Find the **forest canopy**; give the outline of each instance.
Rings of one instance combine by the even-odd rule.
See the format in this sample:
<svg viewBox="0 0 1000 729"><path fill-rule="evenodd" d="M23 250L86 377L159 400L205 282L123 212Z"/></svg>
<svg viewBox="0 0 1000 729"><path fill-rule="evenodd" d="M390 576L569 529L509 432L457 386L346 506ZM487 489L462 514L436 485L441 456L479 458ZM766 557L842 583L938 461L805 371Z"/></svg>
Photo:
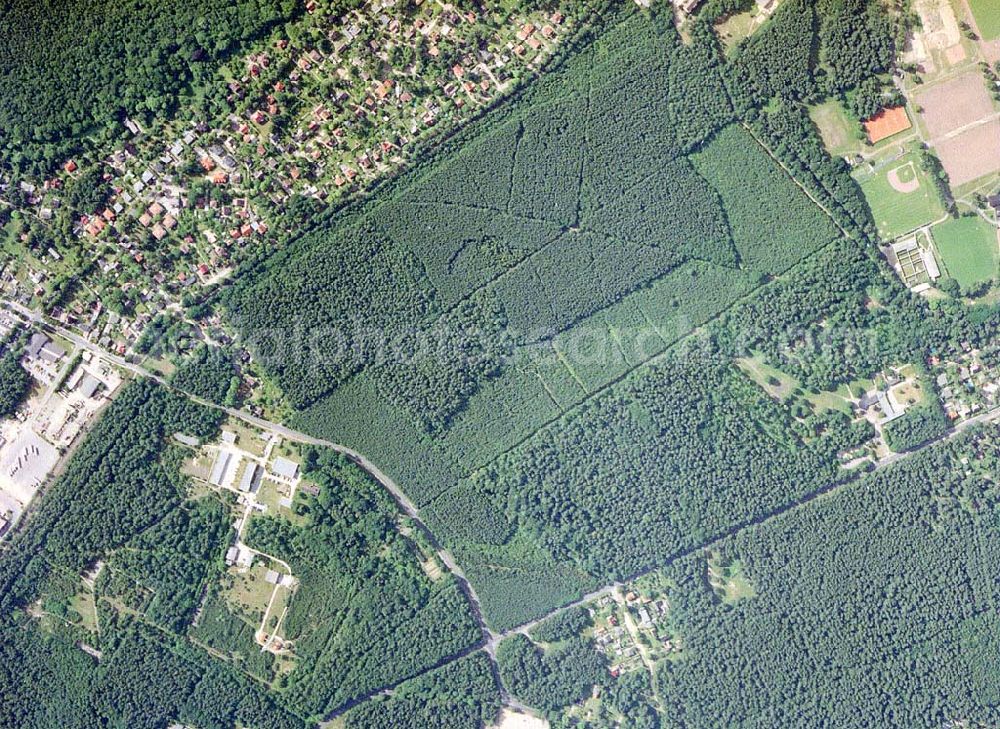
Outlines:
<svg viewBox="0 0 1000 729"><path fill-rule="evenodd" d="M217 63L245 42L262 35L297 12L295 0L166 0L149 4L136 0L75 0L69 4L55 0L12 0L0 12L0 74L6 81L0 89L0 153L5 164L17 171L43 173L72 151L84 136L92 134L111 140L120 130L125 115L143 119L170 115L184 89L205 82L214 72Z"/></svg>

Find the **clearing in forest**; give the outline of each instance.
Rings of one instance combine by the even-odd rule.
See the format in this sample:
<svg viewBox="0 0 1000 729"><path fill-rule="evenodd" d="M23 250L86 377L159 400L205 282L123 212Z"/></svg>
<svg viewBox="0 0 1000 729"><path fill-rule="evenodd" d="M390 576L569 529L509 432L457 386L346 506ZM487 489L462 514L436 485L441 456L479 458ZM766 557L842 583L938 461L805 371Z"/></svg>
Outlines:
<svg viewBox="0 0 1000 729"><path fill-rule="evenodd" d="M810 107L809 112L811 118L816 125L827 150L832 156L846 156L859 153L861 149L857 124L849 115L841 101L837 99L830 99L820 104Z"/></svg>
<svg viewBox="0 0 1000 729"><path fill-rule="evenodd" d="M755 382L771 396L779 400L784 400L790 397L799 384L796 379L767 364L762 356L757 356L740 358L737 362L739 367Z"/></svg>

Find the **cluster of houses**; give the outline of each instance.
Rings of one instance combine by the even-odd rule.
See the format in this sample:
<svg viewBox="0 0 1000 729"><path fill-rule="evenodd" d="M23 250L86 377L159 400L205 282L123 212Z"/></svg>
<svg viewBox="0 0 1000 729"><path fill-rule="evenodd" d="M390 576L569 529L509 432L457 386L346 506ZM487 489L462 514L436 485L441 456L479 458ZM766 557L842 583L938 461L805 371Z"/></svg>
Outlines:
<svg viewBox="0 0 1000 729"><path fill-rule="evenodd" d="M101 209L92 212L82 211L74 233L110 243L110 250L100 262L103 274L115 274L129 258L157 289L178 293L200 280L206 282L217 269L226 265L232 254L231 249L266 235L268 227L238 188L245 172L231 152L235 142L225 133L210 129L205 123L192 123L167 142L151 144L147 153L142 153L131 143L104 160L105 180L112 190Z"/></svg>
<svg viewBox="0 0 1000 729"><path fill-rule="evenodd" d="M936 385L947 416L951 421L960 421L1000 405L1000 343L994 343L983 349L974 348L967 342L962 344L962 353L946 361L934 357L929 361L936 374Z"/></svg>
<svg viewBox="0 0 1000 729"><path fill-rule="evenodd" d="M610 674L616 677L627 671L641 667L641 657L638 650L626 628L613 615L608 618L607 625L599 625L595 630L593 639L595 647L608 658Z"/></svg>
<svg viewBox="0 0 1000 729"><path fill-rule="evenodd" d="M77 276L81 283L52 315L94 341L124 356L159 312L177 305L193 287L222 281L243 258L275 243L275 233L285 228L276 217L296 194L331 201L360 189L404 164L413 145L467 115L511 89L518 75L540 67L575 23L561 13L528 8L484 13L442 3L377 0L345 14L336 14L325 4L311 3L296 42L284 38L229 63L227 84L221 87L231 112L217 121L170 122L147 130L139 119L124 120L131 137L123 146L98 160L68 159L50 180L0 180L0 195L14 183L32 223L58 228L65 220L97 265ZM96 164L106 194L96 209L70 210L65 190L91 175ZM55 274L35 268L22 272L35 296L43 296L43 283ZM66 261L53 242L43 267ZM109 306L107 296L126 301L129 307Z"/></svg>
<svg viewBox="0 0 1000 729"><path fill-rule="evenodd" d="M660 621L665 619L669 611L669 601L665 598L654 600L647 596L638 594L631 591L625 594L626 605L634 614L637 619L636 623L639 630L653 630Z"/></svg>
<svg viewBox="0 0 1000 729"><path fill-rule="evenodd" d="M642 667L642 656L631 633L619 618L618 605L612 597L606 595L597 600L595 614L607 616L597 620L593 636L595 647L608 658L610 674L616 677L625 672ZM656 599L629 590L625 595L623 609L628 612L638 631L648 634L652 644L662 646L662 651L669 653L681 651L679 640L668 630L669 601L663 597Z"/></svg>
<svg viewBox="0 0 1000 729"><path fill-rule="evenodd" d="M296 192L322 199L354 189L400 166L408 146L431 131L442 115L482 106L509 89L517 69L536 69L551 55L565 30L562 13L519 12L502 19L437 3L414 3L404 8L392 2L378 2L319 21L326 43L304 46L280 39L272 49L246 57L243 76L229 82L229 101L243 110L233 126L251 156L261 157L285 195ZM276 133L276 120L281 120L287 134Z"/></svg>

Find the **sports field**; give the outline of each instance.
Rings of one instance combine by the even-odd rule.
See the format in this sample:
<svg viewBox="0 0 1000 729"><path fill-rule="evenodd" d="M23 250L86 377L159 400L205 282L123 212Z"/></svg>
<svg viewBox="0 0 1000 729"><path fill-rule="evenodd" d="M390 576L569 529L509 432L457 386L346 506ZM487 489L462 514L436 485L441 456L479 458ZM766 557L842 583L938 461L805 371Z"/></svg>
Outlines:
<svg viewBox="0 0 1000 729"><path fill-rule="evenodd" d="M969 0L969 4L982 38L988 41L1000 38L1000 0Z"/></svg>
<svg viewBox="0 0 1000 729"><path fill-rule="evenodd" d="M861 170L855 174L875 219L879 232L883 238L891 240L941 217L945 212L934 186L920 166L919 156L913 151L902 157L883 165L873 173Z"/></svg>
<svg viewBox="0 0 1000 729"><path fill-rule="evenodd" d="M904 107L899 106L888 109L884 109L863 123L870 142L874 144L911 128L911 123Z"/></svg>
<svg viewBox="0 0 1000 729"><path fill-rule="evenodd" d="M964 287L971 287L996 278L1000 275L1000 254L996 228L988 222L977 216L968 216L944 222L933 227L932 235L947 273Z"/></svg>

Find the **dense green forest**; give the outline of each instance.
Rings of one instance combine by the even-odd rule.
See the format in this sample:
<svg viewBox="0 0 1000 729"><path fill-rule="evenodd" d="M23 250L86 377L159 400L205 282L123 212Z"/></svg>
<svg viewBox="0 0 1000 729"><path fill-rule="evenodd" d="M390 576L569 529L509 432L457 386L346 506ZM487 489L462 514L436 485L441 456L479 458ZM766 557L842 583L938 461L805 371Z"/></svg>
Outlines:
<svg viewBox="0 0 1000 729"><path fill-rule="evenodd" d="M44 574L55 567L79 573L96 559L140 536L166 519L183 501L186 485L178 469L179 452L166 439L179 430L201 438L211 434L217 427L220 416L148 382L140 381L125 389L76 453L65 473L50 489L27 528L5 547L4 558L0 563L0 583L3 587L0 608L26 604L37 594Z"/></svg>
<svg viewBox="0 0 1000 729"><path fill-rule="evenodd" d="M668 570L679 586L670 593L674 625L685 641L687 660L664 663L658 679L670 727L786 726L884 726L937 727L954 722L986 726L996 724L1000 702L997 611L1000 544L997 528L999 441L994 430L939 445L837 492L831 497L725 540L718 549L740 562L754 584L756 596L732 606L719 602L705 584L705 561L700 557L687 558Z"/></svg>
<svg viewBox="0 0 1000 729"><path fill-rule="evenodd" d="M317 496L302 495L296 507L299 522L264 515L250 520L245 539L254 546L289 561L298 582L282 631L296 645L294 670L277 679L272 655L261 653L250 626L219 595L223 555L233 538L229 503L212 493L192 499L187 479L180 474L180 460L190 454L171 438L178 431L204 439L217 433L221 415L146 380L132 383L119 395L44 498L28 526L5 545L0 567L3 590L0 621L5 636L4 666L24 665L47 676L45 683L31 682L19 670L0 671L0 726L52 727L52 716L62 715L68 726L128 725L162 727L174 719L205 727L257 726L296 727L422 673L478 644L483 635L454 577L424 573L419 547L401 533L396 506L380 485L344 458L327 451L306 453L306 475L320 489ZM447 710L425 710L450 726L495 714L498 700L492 676L475 657L401 687L398 706L367 707L373 716L402 711L409 690L411 703L433 693ZM77 646L78 642L101 652L98 664ZM90 588L81 575L96 570ZM462 693L462 707L448 697Z"/></svg>
<svg viewBox="0 0 1000 729"><path fill-rule="evenodd" d="M202 344L184 358L171 378L171 384L181 390L214 403L231 407L237 406L240 378L230 353L223 348Z"/></svg>
<svg viewBox="0 0 1000 729"><path fill-rule="evenodd" d="M586 607L578 606L563 611L549 618L534 628L531 632L531 637L537 641L550 643L567 640L582 633L584 629L590 626L592 622Z"/></svg>
<svg viewBox="0 0 1000 729"><path fill-rule="evenodd" d="M517 634L502 642L498 648L496 658L503 684L516 696L524 700L531 706L542 710L555 711L576 703L589 695L592 687L603 680L607 673L603 657L595 651L589 641L581 638L574 638L557 647L544 651L535 646L527 637Z"/></svg>
<svg viewBox="0 0 1000 729"><path fill-rule="evenodd" d="M172 0L150 4L139 1L77 0L67 4L53 0L14 0L0 10L0 31L5 39L0 48L0 71L6 81L0 94L0 152L4 165L21 172L42 173L63 160L87 134L110 140L121 132L124 115L145 119L172 114L180 95L212 78L218 63L245 42L263 35L298 12L295 0Z"/></svg>
<svg viewBox="0 0 1000 729"><path fill-rule="evenodd" d="M669 563L657 573L671 637L685 647L680 655L654 663L655 694L647 670L635 668L616 677L595 668L602 660L583 636L590 622L579 607L564 611L540 626L559 625L559 644L543 649L520 634L505 640L496 654L504 685L519 700L548 715L559 729L578 726L694 729L698 727L857 726L933 727L954 723L988 727L996 722L1000 705L1000 672L996 670L998 581L997 520L1000 492L1000 433L995 424L934 446L906 460L840 487L825 498L749 526L713 544L715 562L739 563L741 575L753 585L752 593L737 601L724 601L710 583L711 564L701 550ZM597 686L600 704L587 703L589 724L565 710L590 693Z"/></svg>
<svg viewBox="0 0 1000 729"><path fill-rule="evenodd" d="M31 376L20 364L18 354L11 349L0 358L0 419L13 414L29 392L31 385Z"/></svg>
<svg viewBox="0 0 1000 729"><path fill-rule="evenodd" d="M945 414L939 403L936 401L923 403L910 409L901 417L887 424L884 428L884 434L887 445L894 451L898 452L905 451L915 448L937 437L948 429L949 424Z"/></svg>
<svg viewBox="0 0 1000 729"><path fill-rule="evenodd" d="M345 726L349 729L478 729L493 722L500 708L499 691L490 661L484 653L478 652L404 683L388 697L379 697L358 706L345 715Z"/></svg>
<svg viewBox="0 0 1000 729"><path fill-rule="evenodd" d="M494 627L514 626L592 587L648 567L822 488L841 477L837 455L874 435L845 416L774 402L736 370L732 360L754 353L813 391L832 390L891 365L919 362L962 341L987 342L1000 324L1000 308L918 300L899 284L879 256L872 217L844 162L828 157L806 107L828 94L844 94L890 69L897 27L883 6L858 0L788 0L767 23L725 58L708 14L691 21L683 43L669 11L620 9L590 43L505 105L460 132L423 165L358 206L342 211L241 277L224 302L251 350L298 410L295 426L362 451L402 485L463 564ZM864 45L854 64L844 48Z"/></svg>

